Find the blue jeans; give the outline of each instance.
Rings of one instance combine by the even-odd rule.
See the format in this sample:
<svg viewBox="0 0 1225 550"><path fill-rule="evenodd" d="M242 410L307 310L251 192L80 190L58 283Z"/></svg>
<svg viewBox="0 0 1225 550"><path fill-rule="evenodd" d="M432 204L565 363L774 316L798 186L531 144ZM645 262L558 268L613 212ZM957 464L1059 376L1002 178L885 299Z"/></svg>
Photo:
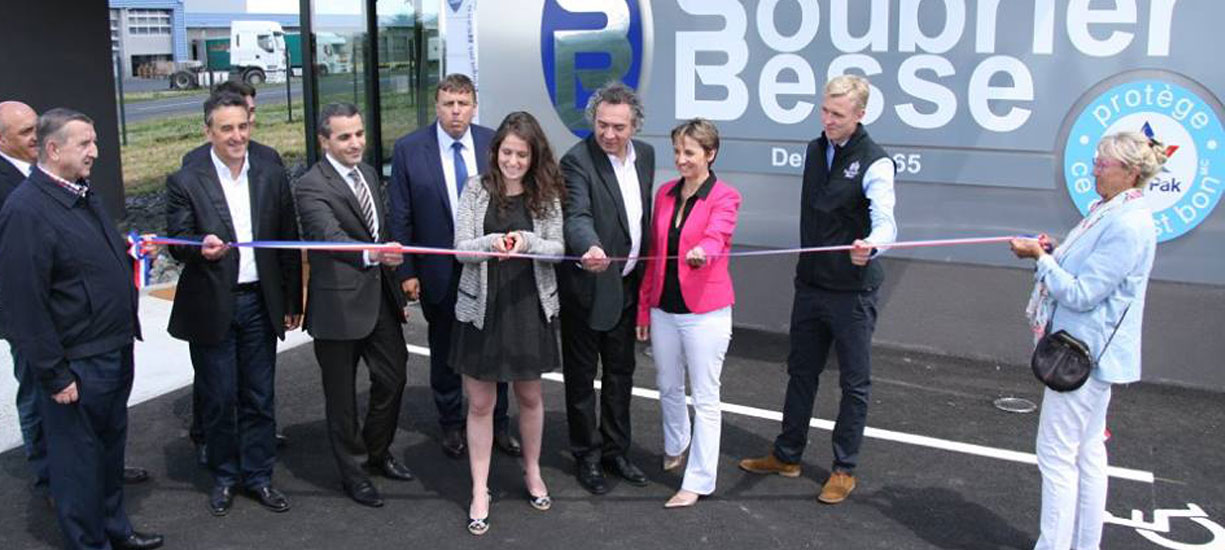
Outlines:
<svg viewBox="0 0 1225 550"><path fill-rule="evenodd" d="M10 348L14 365L14 373L18 383L16 398L16 404L26 457L35 475L35 490L48 491L49 483L47 457L47 444L44 436L42 419L38 407L38 382L29 364L21 358L15 349Z"/></svg>
<svg viewBox="0 0 1225 550"><path fill-rule="evenodd" d="M240 483L248 489L256 489L270 484L275 460L274 378L276 354L275 335L260 292L237 292L233 319L222 341L214 345L189 344L190 353L201 389L201 408L199 412L204 432L208 463L218 486L234 486Z"/></svg>

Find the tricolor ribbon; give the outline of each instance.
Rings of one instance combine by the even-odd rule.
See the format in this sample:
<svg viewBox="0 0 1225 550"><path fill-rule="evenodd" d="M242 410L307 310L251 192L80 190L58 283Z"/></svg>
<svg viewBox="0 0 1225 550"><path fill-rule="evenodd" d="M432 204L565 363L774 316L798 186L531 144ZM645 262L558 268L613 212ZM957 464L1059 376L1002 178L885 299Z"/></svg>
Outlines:
<svg viewBox="0 0 1225 550"><path fill-rule="evenodd" d="M144 249L146 245L155 244L154 240L158 237L154 234L138 234L133 230L126 237L128 244L128 253L133 259L133 282L136 289L141 290L150 283L152 265L154 258L152 254L146 253Z"/></svg>

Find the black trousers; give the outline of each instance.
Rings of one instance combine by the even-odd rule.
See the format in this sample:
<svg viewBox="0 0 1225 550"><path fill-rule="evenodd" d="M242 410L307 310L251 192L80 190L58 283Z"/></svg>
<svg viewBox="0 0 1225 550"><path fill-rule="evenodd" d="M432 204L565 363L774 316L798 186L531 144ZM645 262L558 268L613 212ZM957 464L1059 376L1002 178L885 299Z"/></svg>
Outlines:
<svg viewBox="0 0 1225 550"><path fill-rule="evenodd" d="M594 330L588 324L589 312L573 303L563 303L560 313L566 405L571 449L576 459L592 462L627 454L631 443L630 403L635 367L635 330L638 287L637 276L623 278L624 305L618 323L609 331ZM594 381L602 364L600 412L597 420Z"/></svg>
<svg viewBox="0 0 1225 550"><path fill-rule="evenodd" d="M78 401L65 405L59 404L40 386L37 392L47 440L51 493L55 503L55 511L64 539L64 547L72 549L94 549L111 548L109 540L124 539L133 532L123 504L124 491L122 483L127 423L127 402L133 382L132 346L128 345L114 351L69 361L69 368L77 379Z"/></svg>
<svg viewBox="0 0 1225 550"><path fill-rule="evenodd" d="M439 417L439 422L444 431L463 429L467 416L463 398L462 377L451 368L449 362L452 328L455 323L455 309L459 270L457 268L449 293L442 301L436 304L430 304L423 300L420 305L428 325L427 340L430 351L430 384ZM503 432L509 429L507 383L497 383L497 400L494 412L494 432Z"/></svg>
<svg viewBox="0 0 1225 550"><path fill-rule="evenodd" d="M776 458L789 463L800 463L808 438L809 424L819 384L819 377L826 365L830 348L834 347L838 358L841 395L838 414L832 436L833 470L851 472L855 469L865 427L870 391L870 362L871 340L877 316L877 291L849 292L830 291L806 285L797 280L791 320L788 366L789 378L784 405L782 431L775 441L774 450Z"/></svg>
<svg viewBox="0 0 1225 550"><path fill-rule="evenodd" d="M314 351L322 373L328 434L343 483L348 487L368 478L361 468L365 460L378 461L387 456L396 431L406 379L407 350L401 327L388 297L380 300L379 316L372 333L360 340L314 340ZM368 369L371 383L368 408L364 424L359 427L356 393L356 372L359 359L364 361Z"/></svg>

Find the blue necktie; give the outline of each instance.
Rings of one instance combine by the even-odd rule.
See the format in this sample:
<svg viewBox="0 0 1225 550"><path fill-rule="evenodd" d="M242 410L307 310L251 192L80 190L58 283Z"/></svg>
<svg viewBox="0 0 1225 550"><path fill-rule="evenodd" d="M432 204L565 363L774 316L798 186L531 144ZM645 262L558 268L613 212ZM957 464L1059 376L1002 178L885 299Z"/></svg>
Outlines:
<svg viewBox="0 0 1225 550"><path fill-rule="evenodd" d="M451 147L453 151L453 159L456 185L457 191L457 196L462 195L464 185L468 177L468 171L462 153L464 147L462 142L458 141L454 141Z"/></svg>

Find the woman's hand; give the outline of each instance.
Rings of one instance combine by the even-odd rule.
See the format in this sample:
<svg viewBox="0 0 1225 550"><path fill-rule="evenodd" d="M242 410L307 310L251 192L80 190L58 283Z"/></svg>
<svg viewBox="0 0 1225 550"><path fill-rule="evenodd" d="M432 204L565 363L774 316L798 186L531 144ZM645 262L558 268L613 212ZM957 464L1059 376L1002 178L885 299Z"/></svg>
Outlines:
<svg viewBox="0 0 1225 550"><path fill-rule="evenodd" d="M650 336L650 331L649 326L645 325L636 326L636 334L637 340L641 342L645 342L649 340Z"/></svg>
<svg viewBox="0 0 1225 550"><path fill-rule="evenodd" d="M506 249L508 253L515 254L523 253L526 248L526 241L521 233L517 231L513 231L506 234L504 237Z"/></svg>
<svg viewBox="0 0 1225 550"><path fill-rule="evenodd" d="M1011 251L1019 258L1023 259L1027 258L1038 259L1045 255L1046 251L1043 246L1043 242L1041 239L1023 238L1015 238L1010 241Z"/></svg>
<svg viewBox="0 0 1225 550"><path fill-rule="evenodd" d="M701 246L695 246L685 255L685 260L691 268L699 268L706 264L707 260L706 254Z"/></svg>
<svg viewBox="0 0 1225 550"><path fill-rule="evenodd" d="M506 238L505 240L505 235L496 234L492 240L491 249L494 253L504 254L508 252Z"/></svg>

